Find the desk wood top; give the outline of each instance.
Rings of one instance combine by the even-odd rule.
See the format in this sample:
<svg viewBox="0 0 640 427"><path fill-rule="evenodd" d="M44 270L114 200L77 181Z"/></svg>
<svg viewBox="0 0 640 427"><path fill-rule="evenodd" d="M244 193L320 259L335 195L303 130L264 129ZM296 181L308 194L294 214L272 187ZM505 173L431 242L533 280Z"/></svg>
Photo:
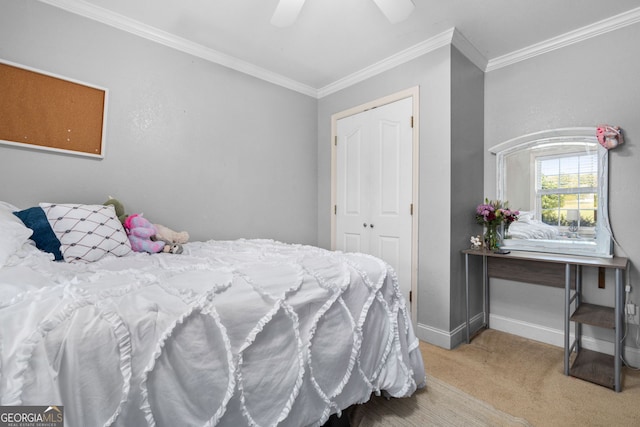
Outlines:
<svg viewBox="0 0 640 427"><path fill-rule="evenodd" d="M628 263L628 258L615 256L610 258L594 257L536 252L520 251L512 251L508 254L500 254L484 249L464 249L461 253L477 256L496 257L508 259L515 259L565 264L567 264L608 268L612 268L626 270Z"/></svg>

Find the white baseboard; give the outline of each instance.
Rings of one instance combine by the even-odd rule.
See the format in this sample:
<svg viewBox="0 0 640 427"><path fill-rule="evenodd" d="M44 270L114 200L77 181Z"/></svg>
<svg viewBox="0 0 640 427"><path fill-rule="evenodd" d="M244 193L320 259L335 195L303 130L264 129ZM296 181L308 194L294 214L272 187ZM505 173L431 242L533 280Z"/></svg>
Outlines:
<svg viewBox="0 0 640 427"><path fill-rule="evenodd" d="M564 331L524 321L491 314L490 319L490 328L515 335L563 348L564 344ZM466 327L464 323L451 331L447 331L418 323L416 330L416 335L419 339L446 349L452 349L462 343L466 342ZM583 335L582 340L582 346L587 349L613 355L615 346L612 342ZM623 356L626 363L633 367L640 367L640 349L624 345ZM483 314L479 313L471 319L470 324L472 332L477 330L483 323ZM573 332L570 339L573 340Z"/></svg>
<svg viewBox="0 0 640 427"><path fill-rule="evenodd" d="M564 331L547 327L540 325L522 321L493 314L490 314L490 328L505 332L537 341L560 347L564 347Z"/></svg>
<svg viewBox="0 0 640 427"><path fill-rule="evenodd" d="M419 323L418 324L415 332L418 339L443 348L448 349L452 349L451 342L451 333L447 331L426 325Z"/></svg>
<svg viewBox="0 0 640 427"><path fill-rule="evenodd" d="M446 349L452 349L456 347L460 344L466 342L466 324L463 323L452 331L447 331L429 326L424 324L418 323L416 330L416 335L419 339ZM470 328L471 332L475 331L482 326L484 317L483 313L479 313L470 320Z"/></svg>
<svg viewBox="0 0 640 427"><path fill-rule="evenodd" d="M564 331L540 325L492 314L490 316L490 328L509 333L526 338L564 348ZM582 338L582 346L587 349L596 351L607 354L614 355L614 343L612 342L583 335ZM631 366L636 367L640 367L640 349L628 346L623 346L623 352L624 360ZM574 337L572 332L571 337L572 342Z"/></svg>

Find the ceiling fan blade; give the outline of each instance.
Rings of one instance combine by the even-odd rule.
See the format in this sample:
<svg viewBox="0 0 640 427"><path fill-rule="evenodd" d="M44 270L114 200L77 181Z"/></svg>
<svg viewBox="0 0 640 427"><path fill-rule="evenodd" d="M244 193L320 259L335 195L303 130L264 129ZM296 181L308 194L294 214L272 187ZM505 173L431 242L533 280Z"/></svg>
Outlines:
<svg viewBox="0 0 640 427"><path fill-rule="evenodd" d="M413 11L415 6L412 0L373 0L380 9L385 15L389 21L393 24L400 22L408 18Z"/></svg>
<svg viewBox="0 0 640 427"><path fill-rule="evenodd" d="M287 27L292 25L297 18L306 0L280 0L272 17L271 24L278 27Z"/></svg>

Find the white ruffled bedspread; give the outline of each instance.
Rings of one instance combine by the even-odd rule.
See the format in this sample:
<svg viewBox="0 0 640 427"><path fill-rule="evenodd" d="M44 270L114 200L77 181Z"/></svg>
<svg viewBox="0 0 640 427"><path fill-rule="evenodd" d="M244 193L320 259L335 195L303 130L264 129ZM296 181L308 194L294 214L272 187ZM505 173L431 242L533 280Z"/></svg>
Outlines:
<svg viewBox="0 0 640 427"><path fill-rule="evenodd" d="M188 242L183 255L141 254L121 258L109 257L88 265L54 262L36 249L26 249L20 261L0 269L0 404L5 405L63 405L67 427L118 426L302 426L323 424L329 416L355 403L367 402L372 392L383 391L394 397L405 397L426 384L424 367L405 302L398 289L395 272L381 260L367 255L333 252L307 246L285 244L267 240Z"/></svg>
<svg viewBox="0 0 640 427"><path fill-rule="evenodd" d="M510 224L509 231L511 238L526 239L554 239L558 238L559 234L558 228L546 224L540 221L534 220L530 220L528 221L517 221Z"/></svg>

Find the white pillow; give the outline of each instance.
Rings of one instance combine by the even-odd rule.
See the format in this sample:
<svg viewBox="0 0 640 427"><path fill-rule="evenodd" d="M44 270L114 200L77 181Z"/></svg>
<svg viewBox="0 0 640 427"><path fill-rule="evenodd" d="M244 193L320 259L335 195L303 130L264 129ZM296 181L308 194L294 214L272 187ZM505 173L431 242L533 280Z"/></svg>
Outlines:
<svg viewBox="0 0 640 427"><path fill-rule="evenodd" d="M132 248L122 225L116 215L114 207L109 205L58 204L46 203L40 203L54 232L61 243L61 251L66 262L94 262L108 255L125 256L132 254Z"/></svg>
<svg viewBox="0 0 640 427"><path fill-rule="evenodd" d="M14 212L20 210L20 209L13 205L9 203L4 201L0 201L0 211L5 211Z"/></svg>
<svg viewBox="0 0 640 427"><path fill-rule="evenodd" d="M11 255L15 254L28 240L32 234L33 231L25 226L19 218L15 216L9 208L5 209L4 207L0 209L0 268L4 266Z"/></svg>
<svg viewBox="0 0 640 427"><path fill-rule="evenodd" d="M535 219L535 211L520 211L520 216L519 214L518 221L521 222L529 222Z"/></svg>

